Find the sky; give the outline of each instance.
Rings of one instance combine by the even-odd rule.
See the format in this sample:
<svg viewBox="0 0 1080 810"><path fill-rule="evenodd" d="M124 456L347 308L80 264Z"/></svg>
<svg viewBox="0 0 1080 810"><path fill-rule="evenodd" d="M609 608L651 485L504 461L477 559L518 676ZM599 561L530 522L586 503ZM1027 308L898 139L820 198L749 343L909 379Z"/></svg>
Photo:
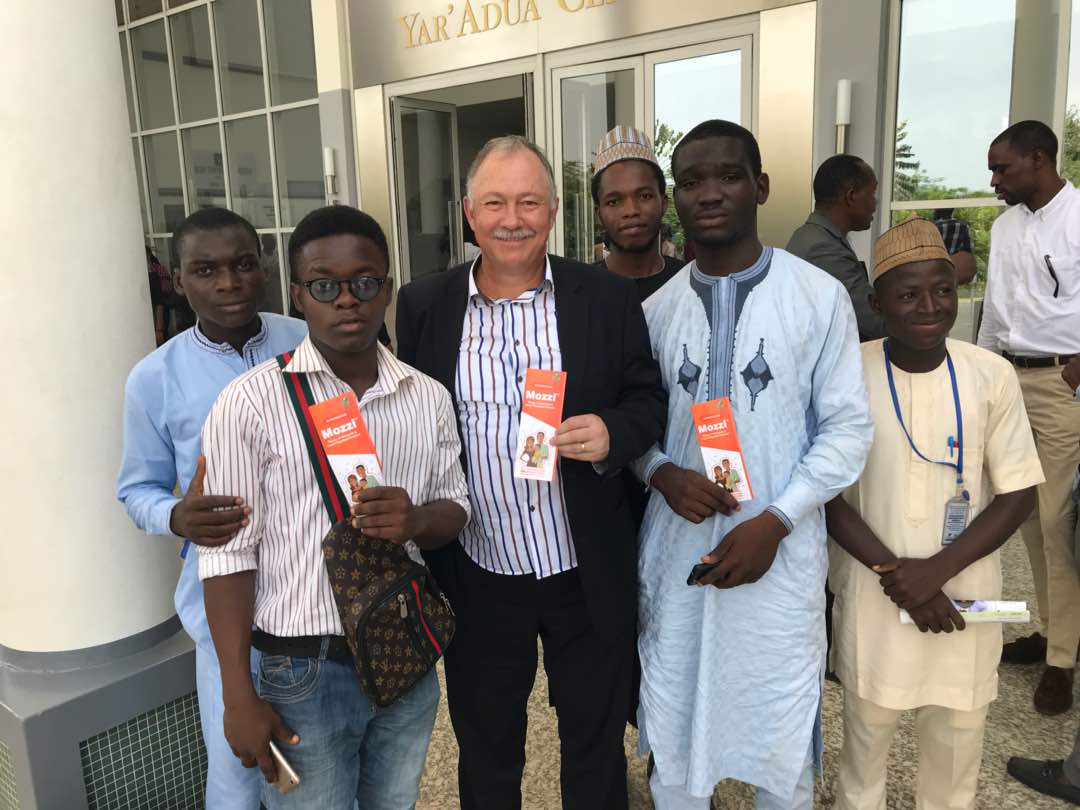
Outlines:
<svg viewBox="0 0 1080 810"><path fill-rule="evenodd" d="M897 122L907 122L908 140L923 171L947 186L963 186L991 194L985 156L991 139L1008 125L1013 63L1013 48L1016 0L903 0L897 110ZM1080 105L1080 0L1073 0L1074 16L1071 34L1070 104Z"/></svg>

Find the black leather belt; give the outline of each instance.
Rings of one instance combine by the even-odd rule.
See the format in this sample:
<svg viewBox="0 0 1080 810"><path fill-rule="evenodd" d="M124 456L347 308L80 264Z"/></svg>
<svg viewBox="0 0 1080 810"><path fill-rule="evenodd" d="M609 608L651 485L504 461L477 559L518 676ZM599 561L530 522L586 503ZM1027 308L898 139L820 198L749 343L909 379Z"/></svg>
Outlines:
<svg viewBox="0 0 1080 810"><path fill-rule="evenodd" d="M1002 352L1003 357L1016 366L1024 368L1043 368L1059 366L1063 366L1069 363L1076 355L1047 356L1031 357L1014 355L1008 352Z"/></svg>
<svg viewBox="0 0 1080 810"><path fill-rule="evenodd" d="M254 628L250 639L254 648L265 654L298 657L319 658L324 639L328 639L329 643L326 656L327 660L352 661L352 656L344 636L313 636L279 637Z"/></svg>

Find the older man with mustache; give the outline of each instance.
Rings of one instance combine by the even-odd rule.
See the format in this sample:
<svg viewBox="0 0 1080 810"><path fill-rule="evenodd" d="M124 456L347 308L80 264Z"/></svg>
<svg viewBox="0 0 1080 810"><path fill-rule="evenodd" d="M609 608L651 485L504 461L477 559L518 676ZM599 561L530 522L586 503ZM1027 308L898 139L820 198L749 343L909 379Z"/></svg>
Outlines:
<svg viewBox="0 0 1080 810"><path fill-rule="evenodd" d="M553 171L540 149L522 137L506 136L486 143L468 172L465 211L482 253L472 262L415 282L402 289L396 314L400 358L443 382L455 400L474 517L456 543L426 557L458 617L457 635L446 656L447 702L460 749L459 782L461 808L520 808L527 704L537 669L537 637L542 640L550 693L560 719L562 806L589 810L627 808L623 730L631 700L636 610L636 537L618 472L652 445L662 432L666 409L658 369L651 353L643 314L632 282L599 269L546 254L546 242L558 208ZM566 376L564 421L550 442L560 454L553 482L517 479L512 476L526 369L562 370Z"/></svg>

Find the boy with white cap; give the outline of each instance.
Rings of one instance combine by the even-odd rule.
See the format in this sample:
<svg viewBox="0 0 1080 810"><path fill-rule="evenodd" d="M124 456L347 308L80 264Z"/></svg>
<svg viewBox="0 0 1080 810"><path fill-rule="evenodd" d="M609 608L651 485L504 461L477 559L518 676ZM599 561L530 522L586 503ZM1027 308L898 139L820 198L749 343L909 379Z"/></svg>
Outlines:
<svg viewBox="0 0 1080 810"><path fill-rule="evenodd" d="M667 208L666 179L648 136L640 130L626 126L617 126L605 134L598 146L591 189L598 216L608 237L611 251L598 265L634 281L642 302L659 289L684 266L684 262L676 258L662 255L660 249L660 235L663 216Z"/></svg>
<svg viewBox="0 0 1080 810"><path fill-rule="evenodd" d="M965 624L951 599L1001 599L1001 571L997 551L1033 509L1035 488L1043 479L1016 374L1006 360L971 344L947 339L957 311L955 270L935 225L913 217L883 234L875 245L872 306L884 319L887 338L861 345L864 375L875 429L873 444L861 479L844 494L826 505L831 561L829 579L835 594L833 665L845 689L845 733L836 792L836 808L885 810L886 755L903 711L915 709L919 743L918 805L926 807L967 808L974 804L988 704L996 697L1002 635L1000 623ZM901 624L899 608L909 611L914 624Z"/></svg>

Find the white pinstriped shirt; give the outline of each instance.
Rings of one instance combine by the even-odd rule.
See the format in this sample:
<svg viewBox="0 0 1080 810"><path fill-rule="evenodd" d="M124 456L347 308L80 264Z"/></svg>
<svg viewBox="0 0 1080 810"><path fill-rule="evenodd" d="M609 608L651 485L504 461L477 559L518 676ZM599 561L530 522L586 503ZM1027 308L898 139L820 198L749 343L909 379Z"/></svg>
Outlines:
<svg viewBox="0 0 1080 810"><path fill-rule="evenodd" d="M532 574L541 579L577 567L577 559L570 532L559 472L552 483L513 478L513 461L522 406L525 370L531 368L562 370L562 356L558 337L553 278L549 261L545 278L535 290L527 291L515 299L487 300L475 286L475 260L470 272L469 297L463 324L456 376L458 416L465 445L472 516L461 537L462 546L473 561L486 570L502 574Z"/></svg>
<svg viewBox="0 0 1080 810"><path fill-rule="evenodd" d="M199 549L199 573L201 580L248 570L256 570L255 626L277 636L339 635L343 632L322 555L321 542L331 526L278 362L270 360L233 380L216 400L203 429L203 451L207 459L206 493L240 496L252 510L249 525L225 546ZM386 485L404 488L416 506L447 498L469 511L467 484L459 462L460 447L450 395L439 383L395 358L389 351L379 345L377 382L361 397L359 408L378 452ZM287 367L288 372L305 372L317 402L352 390L331 369L309 338L304 338Z"/></svg>

